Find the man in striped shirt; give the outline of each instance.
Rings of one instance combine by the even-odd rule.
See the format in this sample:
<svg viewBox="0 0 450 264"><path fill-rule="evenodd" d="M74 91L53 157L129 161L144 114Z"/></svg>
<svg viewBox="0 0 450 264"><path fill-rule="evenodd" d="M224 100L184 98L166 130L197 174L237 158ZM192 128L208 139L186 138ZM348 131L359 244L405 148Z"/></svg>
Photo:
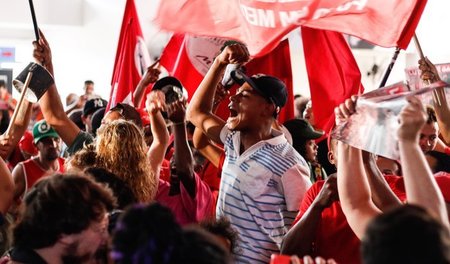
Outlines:
<svg viewBox="0 0 450 264"><path fill-rule="evenodd" d="M189 120L215 142L224 144L226 158L223 167L217 210L217 217L226 216L240 235L240 249L235 256L237 263L268 263L272 253L278 253L281 242L292 222L304 194L310 185L308 167L305 161L287 141L282 133L271 128L272 124L287 100L287 92L284 83L275 77L262 75L247 76L238 70L232 72L232 77L240 86L235 95L230 97L230 116L226 122L212 113L212 102L216 87L227 65L245 63L249 58L247 49L242 44L234 44L227 47L217 56L208 72L192 98L188 111Z"/></svg>

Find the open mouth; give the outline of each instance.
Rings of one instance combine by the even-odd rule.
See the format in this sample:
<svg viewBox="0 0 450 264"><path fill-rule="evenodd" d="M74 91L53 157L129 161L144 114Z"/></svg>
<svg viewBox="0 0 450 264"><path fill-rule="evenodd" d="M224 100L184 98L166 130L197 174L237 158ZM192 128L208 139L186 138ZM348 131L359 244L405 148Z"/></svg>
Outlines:
<svg viewBox="0 0 450 264"><path fill-rule="evenodd" d="M238 113L235 109L234 110L230 104L229 107L228 106L230 113L230 117L235 117L239 114Z"/></svg>

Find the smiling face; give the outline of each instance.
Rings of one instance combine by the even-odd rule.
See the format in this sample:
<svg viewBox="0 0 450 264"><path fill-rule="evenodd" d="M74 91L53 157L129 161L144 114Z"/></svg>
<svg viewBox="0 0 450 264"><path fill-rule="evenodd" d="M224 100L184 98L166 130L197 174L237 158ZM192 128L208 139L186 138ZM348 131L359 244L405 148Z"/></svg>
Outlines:
<svg viewBox="0 0 450 264"><path fill-rule="evenodd" d="M229 105L230 115L228 119L226 124L228 129L241 131L254 128L255 126L257 127L263 121L271 117L274 110L274 105L267 100L263 97L247 83L244 83L237 91L235 95L231 96Z"/></svg>

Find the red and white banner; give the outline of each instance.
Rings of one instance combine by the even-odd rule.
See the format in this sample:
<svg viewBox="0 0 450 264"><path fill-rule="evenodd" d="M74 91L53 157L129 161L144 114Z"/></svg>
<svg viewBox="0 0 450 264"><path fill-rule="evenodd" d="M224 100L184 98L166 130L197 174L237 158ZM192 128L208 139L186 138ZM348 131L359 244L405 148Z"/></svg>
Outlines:
<svg viewBox="0 0 450 264"><path fill-rule="evenodd" d="M225 41L224 39L218 38L199 37L180 34L175 34L171 39L161 55L160 63L169 73L169 75L173 76L180 80L186 90L190 99L193 94L211 65L215 57L219 52ZM284 81L288 89L289 98L287 104L280 113L279 120L283 122L288 119L293 118L293 89L292 74L290 56L288 41L286 39L276 48L266 55L252 60L246 66L247 74L252 75L258 73L262 73L274 76ZM216 113L223 118L227 118L229 114L227 103L223 103L219 107ZM232 89L231 93L235 92Z"/></svg>
<svg viewBox="0 0 450 264"><path fill-rule="evenodd" d="M427 1L423 0L229 0L225 1L211 0L163 0L160 4L155 21L162 29L182 33L188 33L203 36L212 36L238 40L247 44L250 52L254 56L261 56L271 51L287 33L300 26L322 29L340 32L355 36L380 46L389 47L397 46L405 49L410 42Z"/></svg>
<svg viewBox="0 0 450 264"><path fill-rule="evenodd" d="M144 41L142 32L135 6L134 0L127 0L117 49L112 79L111 84L112 86L109 103L108 102L107 110L116 105L117 103L124 102L132 105L133 100L132 99L133 93L142 76L145 72L150 63L150 59L147 48Z"/></svg>
<svg viewBox="0 0 450 264"><path fill-rule="evenodd" d="M341 33L334 32L309 28L302 28L301 32L305 57L305 61L309 80L312 104L315 122L315 126L322 129L328 133L335 123L334 112L334 108L352 95L362 93L364 89L361 83L361 73L348 44Z"/></svg>

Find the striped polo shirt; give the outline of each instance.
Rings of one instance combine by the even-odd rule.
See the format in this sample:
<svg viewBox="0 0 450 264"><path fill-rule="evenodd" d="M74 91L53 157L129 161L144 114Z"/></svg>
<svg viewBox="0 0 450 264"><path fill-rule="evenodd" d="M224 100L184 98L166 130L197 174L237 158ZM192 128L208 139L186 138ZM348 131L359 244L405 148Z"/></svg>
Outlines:
<svg viewBox="0 0 450 264"><path fill-rule="evenodd" d="M240 141L240 131L229 131L225 126L221 133L221 138L224 143L226 158L223 166L219 196L216 211L218 217L224 216L228 218L232 226L238 231L240 238L238 251L235 255L236 263L269 263L271 254L278 253L283 238L292 224L304 194L311 185L309 178L309 169L304 159L287 141L282 133L272 129L273 138L261 141L252 146L243 153L239 155Z"/></svg>

